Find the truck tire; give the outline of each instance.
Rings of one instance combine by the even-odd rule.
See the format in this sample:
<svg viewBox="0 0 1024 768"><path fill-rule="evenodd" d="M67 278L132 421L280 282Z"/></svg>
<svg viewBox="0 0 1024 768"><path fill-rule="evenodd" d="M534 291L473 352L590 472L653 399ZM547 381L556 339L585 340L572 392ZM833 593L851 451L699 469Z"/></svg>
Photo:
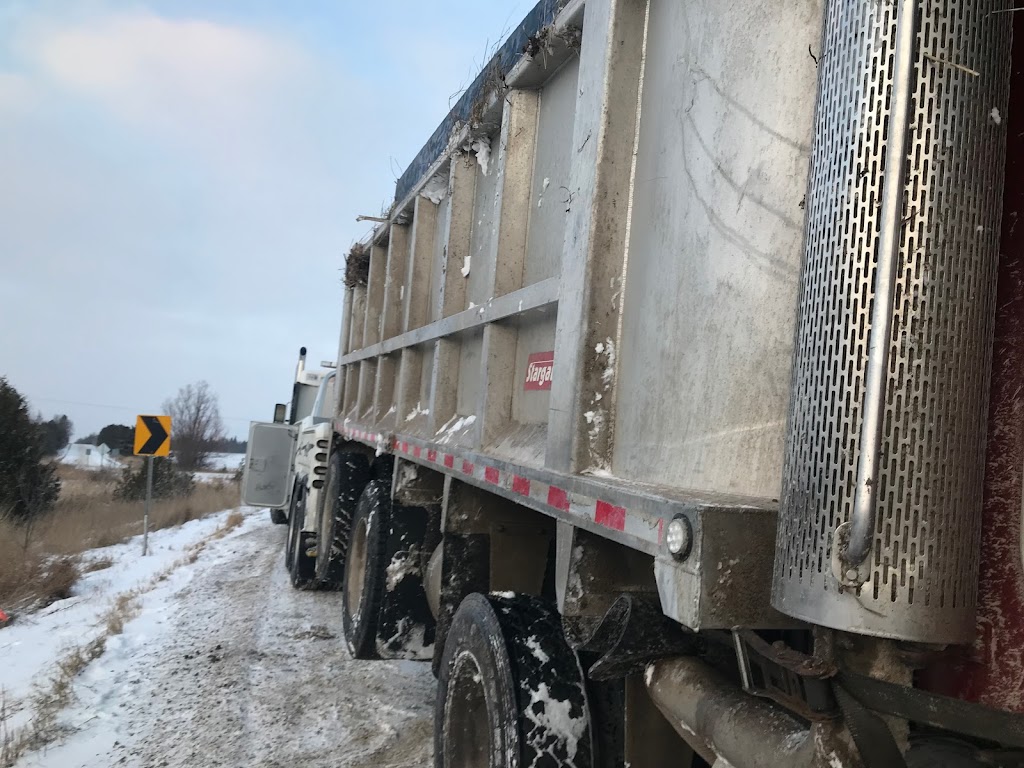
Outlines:
<svg viewBox="0 0 1024 768"><path fill-rule="evenodd" d="M293 486L287 516L289 525L287 531L285 543L285 549L284 564L286 569L290 574L293 564L293 550L295 542L295 529L293 524L295 517L296 503L299 491L297 481Z"/></svg>
<svg viewBox="0 0 1024 768"><path fill-rule="evenodd" d="M350 654L358 659L376 659L376 636L380 606L385 586L386 572L385 552L390 524L390 500L388 486L379 480L373 480L365 488L359 498L353 520L345 559L342 595L343 627Z"/></svg>
<svg viewBox="0 0 1024 768"><path fill-rule="evenodd" d="M376 649L378 657L385 659L429 660L433 658L436 623L427 598L426 585L426 568L432 549L427 549L439 524L439 516L422 507L400 505L391 500L389 518L390 523L383 560L384 568L380 575L384 582L378 614Z"/></svg>
<svg viewBox="0 0 1024 768"><path fill-rule="evenodd" d="M270 519L273 524L285 524L289 521L287 515L284 509L271 508L270 511Z"/></svg>
<svg viewBox="0 0 1024 768"><path fill-rule="evenodd" d="M315 559L308 556L307 551L310 534L301 530L304 523L306 496L304 487L299 483L290 520L289 552L290 558L289 570L292 585L295 589L306 590L315 587Z"/></svg>
<svg viewBox="0 0 1024 768"><path fill-rule="evenodd" d="M322 589L337 590L342 586L344 575L344 557L348 542L349 532L356 505L363 490L371 478L370 463L364 454L350 452L339 452L332 455L328 468L319 514L318 554L316 564L316 577Z"/></svg>
<svg viewBox="0 0 1024 768"><path fill-rule="evenodd" d="M435 768L468 768L473 765L506 768L517 766L592 768L593 752L583 674L577 658L564 639L558 613L542 601L529 596L497 597L473 593L463 600L452 621L442 658L435 708Z"/></svg>

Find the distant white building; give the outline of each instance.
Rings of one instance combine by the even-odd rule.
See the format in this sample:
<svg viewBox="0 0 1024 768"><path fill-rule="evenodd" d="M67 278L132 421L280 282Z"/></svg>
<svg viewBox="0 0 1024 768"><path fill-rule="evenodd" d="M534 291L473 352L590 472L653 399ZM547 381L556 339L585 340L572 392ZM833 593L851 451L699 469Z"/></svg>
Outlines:
<svg viewBox="0 0 1024 768"><path fill-rule="evenodd" d="M61 463L82 468L99 469L103 468L114 469L121 467L121 463L111 456L111 450L104 444L97 446L85 444L71 444L60 458Z"/></svg>

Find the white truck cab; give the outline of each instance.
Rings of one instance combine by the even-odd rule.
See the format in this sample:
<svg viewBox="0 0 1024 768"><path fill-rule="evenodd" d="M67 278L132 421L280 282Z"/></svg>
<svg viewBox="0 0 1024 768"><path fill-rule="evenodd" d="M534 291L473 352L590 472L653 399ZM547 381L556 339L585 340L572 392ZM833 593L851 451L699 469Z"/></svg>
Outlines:
<svg viewBox="0 0 1024 768"><path fill-rule="evenodd" d="M295 508L317 509L329 455L336 374L332 363L323 363L325 370L307 370L306 365L306 350L304 346L300 351L287 418L283 417L286 408L280 404L275 410L275 422L251 422L242 485L242 502L247 505L269 507L272 521L282 524L288 522Z"/></svg>

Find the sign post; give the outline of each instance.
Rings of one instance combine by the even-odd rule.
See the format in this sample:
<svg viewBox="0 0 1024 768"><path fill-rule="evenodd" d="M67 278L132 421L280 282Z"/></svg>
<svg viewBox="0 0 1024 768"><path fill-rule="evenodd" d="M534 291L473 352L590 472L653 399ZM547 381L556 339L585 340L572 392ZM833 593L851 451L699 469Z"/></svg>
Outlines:
<svg viewBox="0 0 1024 768"><path fill-rule="evenodd" d="M153 456L148 456L146 460L147 464L147 477L146 494L144 512L143 556L148 555L148 534L149 522L152 499L153 458Z"/></svg>
<svg viewBox="0 0 1024 768"><path fill-rule="evenodd" d="M139 415L137 419L134 446L134 455L147 456L147 477L144 513L143 552L144 556L148 554L148 531L152 500L153 470L153 461L155 456L168 457L170 450L170 444L171 420L170 416Z"/></svg>

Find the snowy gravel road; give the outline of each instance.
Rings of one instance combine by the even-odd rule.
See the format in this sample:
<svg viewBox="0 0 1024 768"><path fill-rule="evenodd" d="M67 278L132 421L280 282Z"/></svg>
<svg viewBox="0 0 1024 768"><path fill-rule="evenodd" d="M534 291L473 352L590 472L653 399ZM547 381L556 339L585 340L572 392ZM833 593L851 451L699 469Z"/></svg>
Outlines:
<svg viewBox="0 0 1024 768"><path fill-rule="evenodd" d="M107 643L107 651L88 666L76 685L76 702L64 716L70 733L62 742L22 759L18 768L98 768L112 765L177 768L205 766L271 766L420 768L430 766L434 681L428 664L411 662L369 662L350 660L341 637L340 602L338 593L297 592L289 587L281 556L285 526L271 526L264 512L252 512L240 528L223 539L210 541L194 564L180 566L179 572L142 597L142 613Z"/></svg>

